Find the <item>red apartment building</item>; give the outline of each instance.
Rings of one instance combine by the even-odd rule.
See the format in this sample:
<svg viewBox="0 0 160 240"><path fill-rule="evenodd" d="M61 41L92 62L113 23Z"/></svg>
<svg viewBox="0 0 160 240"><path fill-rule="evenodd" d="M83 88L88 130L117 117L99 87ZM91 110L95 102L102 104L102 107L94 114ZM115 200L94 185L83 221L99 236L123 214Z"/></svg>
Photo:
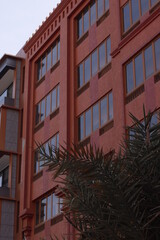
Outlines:
<svg viewBox="0 0 160 240"><path fill-rule="evenodd" d="M131 111L138 119L143 120L143 103L146 109L155 112L153 121L157 122L157 110L160 106L160 0L63 0L26 43L23 49L26 54L19 54L15 57L6 55L0 60L0 160L0 239L37 240L44 237L48 240L51 233L56 235L61 239L62 234L69 240L75 239L74 230L66 221L60 211L61 196L56 190L57 184L52 181L52 174L37 161L38 157L36 142L41 142L47 149L48 143L58 146L67 143L68 147L72 143L85 145L89 143L102 147L106 153L113 149L118 150L121 139L125 132L124 126L132 124L129 114Z"/></svg>

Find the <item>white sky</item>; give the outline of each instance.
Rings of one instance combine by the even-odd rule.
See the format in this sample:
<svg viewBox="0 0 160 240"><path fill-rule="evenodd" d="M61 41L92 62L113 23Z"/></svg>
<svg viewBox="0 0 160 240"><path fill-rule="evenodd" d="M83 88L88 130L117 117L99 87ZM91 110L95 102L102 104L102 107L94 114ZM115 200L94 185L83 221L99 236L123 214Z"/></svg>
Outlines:
<svg viewBox="0 0 160 240"><path fill-rule="evenodd" d="M35 31L41 24L49 14L56 7L60 0L0 0L0 59L5 53L15 55L23 46L28 39Z"/></svg>

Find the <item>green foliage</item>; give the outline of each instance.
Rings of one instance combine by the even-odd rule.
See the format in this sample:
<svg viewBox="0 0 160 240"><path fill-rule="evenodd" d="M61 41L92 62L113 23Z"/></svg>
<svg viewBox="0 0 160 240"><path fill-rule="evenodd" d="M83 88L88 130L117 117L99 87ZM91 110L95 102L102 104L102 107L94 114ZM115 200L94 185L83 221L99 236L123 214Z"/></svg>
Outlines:
<svg viewBox="0 0 160 240"><path fill-rule="evenodd" d="M160 235L160 125L150 127L152 116L150 113L146 115L144 110L144 122L142 123L131 114L134 127L130 128L129 133L129 137L124 142L121 148L121 153L115 155L111 150L110 154L105 155L102 150L92 146L79 148L74 146L68 150L62 146L59 150L49 147L49 154L46 153L44 148L39 145L39 149L41 156L41 161L45 161L45 165L49 166L48 170L53 172L53 179L58 181L60 190L63 194L63 213L68 222L76 228L79 232L78 239L95 240L118 240L122 239L131 240L158 240Z"/></svg>

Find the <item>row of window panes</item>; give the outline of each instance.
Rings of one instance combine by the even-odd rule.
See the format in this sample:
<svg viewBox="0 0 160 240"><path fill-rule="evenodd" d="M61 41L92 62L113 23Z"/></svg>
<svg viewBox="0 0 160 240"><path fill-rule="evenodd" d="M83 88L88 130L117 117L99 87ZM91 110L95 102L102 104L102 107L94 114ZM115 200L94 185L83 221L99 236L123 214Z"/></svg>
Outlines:
<svg viewBox="0 0 160 240"><path fill-rule="evenodd" d="M52 218L61 213L62 206L63 200L62 202L62 198L58 198L54 193L42 199L37 201L36 204L36 225L40 223L44 222Z"/></svg>
<svg viewBox="0 0 160 240"><path fill-rule="evenodd" d="M82 86L90 80L95 74L106 66L111 60L111 55L110 57L111 49L111 44L110 37L108 37L103 43L86 58L78 67L78 88L82 87Z"/></svg>
<svg viewBox="0 0 160 240"><path fill-rule="evenodd" d="M160 38L158 38L143 50L127 64L125 68L126 74L126 90L127 94L134 90L136 88L145 81L143 80L148 78L155 73L160 70Z"/></svg>
<svg viewBox="0 0 160 240"><path fill-rule="evenodd" d="M46 117L51 113L55 111L59 106L59 85L56 85L58 86L51 91L53 92L51 92L40 102L36 105L36 125L44 120L45 118Z"/></svg>
<svg viewBox="0 0 160 240"><path fill-rule="evenodd" d="M46 73L46 72L60 60L60 39L58 38L54 43L42 57L38 60L37 65L37 81L39 81Z"/></svg>
<svg viewBox="0 0 160 240"><path fill-rule="evenodd" d="M58 149L59 147L59 133L57 133L57 134L53 136L50 140L46 142L43 146L44 147L47 154L49 155L49 146L52 146L53 150L54 148ZM35 151L34 160L34 173L38 173L42 168L43 170L43 167L44 161L39 161L40 158L41 160L41 156L39 152L37 151Z"/></svg>
<svg viewBox="0 0 160 240"><path fill-rule="evenodd" d="M150 8L156 4L159 0L129 0L122 9L123 17L123 32L126 32L135 22L139 20L140 16L141 16L147 12Z"/></svg>
<svg viewBox="0 0 160 240"><path fill-rule="evenodd" d="M78 119L79 141L83 140L85 138L91 134L91 132L92 132L101 127L111 120L113 119L113 99L112 92L111 92L108 94L98 102L81 115Z"/></svg>
<svg viewBox="0 0 160 240"><path fill-rule="evenodd" d="M85 8L82 13L78 16L77 20L78 30L78 38L80 38L84 33L88 31L89 27L93 25L96 21L98 19L109 9L109 0L93 0L90 5Z"/></svg>

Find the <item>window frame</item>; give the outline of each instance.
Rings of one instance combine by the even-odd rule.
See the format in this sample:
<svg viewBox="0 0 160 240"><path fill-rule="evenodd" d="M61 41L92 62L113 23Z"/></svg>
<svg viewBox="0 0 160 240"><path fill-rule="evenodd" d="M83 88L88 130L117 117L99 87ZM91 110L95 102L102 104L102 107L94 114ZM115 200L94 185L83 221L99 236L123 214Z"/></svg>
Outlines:
<svg viewBox="0 0 160 240"><path fill-rule="evenodd" d="M36 81L37 83L41 81L47 72L58 63L57 62L61 61L60 60L60 54L58 54L58 46L60 49L60 36L58 36L58 37L52 44L42 55L36 62ZM56 56L56 61L53 65L52 52L53 54L53 47L56 46L56 51L57 57ZM43 76L42 74L42 60L44 56L46 60L45 68L45 72ZM47 63L47 61L49 53L51 54L51 64L50 68L48 68ZM40 76L39 78L38 73L40 70ZM38 64L40 63L40 69L38 65Z"/></svg>
<svg viewBox="0 0 160 240"><path fill-rule="evenodd" d="M149 79L160 71L160 68L158 71L156 68L156 62L155 43L159 38L160 40L160 35L158 35L158 36L148 43L139 51L128 60L124 65L124 72L125 90L125 95L127 96L129 95L145 83L145 81ZM141 54L142 54L143 72L143 81L140 85L136 86L136 81L135 64L135 58L140 55ZM150 46L152 47L153 65L153 72L150 76L146 77L145 55L144 57L145 50ZM133 70L134 88L129 92L127 92L127 81L126 68L129 63L130 63L133 62Z"/></svg>
<svg viewBox="0 0 160 240"><path fill-rule="evenodd" d="M112 95L112 100L113 98L113 92L112 90L110 91L104 96L95 103L90 107L84 111L84 112L79 115L77 119L78 119L78 142L82 142L90 136L91 134L99 129L100 129L110 122L113 121L114 117L114 109L113 112L113 118L109 119L109 108L110 110L109 103L109 97L111 93ZM101 124L101 101L106 98L107 100L107 111L106 109L107 113L107 117L106 122L105 120L103 124ZM99 124L98 129L97 127L94 131L93 126L93 110L94 106L95 106L98 105L98 111L99 115L98 118ZM91 111L91 124L90 122L91 128L91 133L88 135L86 135L86 111L87 113L90 109ZM83 117L83 134L82 132L83 137L84 138L80 139L80 135L81 131L79 122L81 117Z"/></svg>
<svg viewBox="0 0 160 240"><path fill-rule="evenodd" d="M108 55L107 42L110 41L111 44L111 39L109 34L109 36L106 39L101 42L87 57L77 65L77 90L81 89L84 85L85 85L97 74L102 70L109 64L111 63L112 59L111 55L109 59L108 60ZM100 62L99 51L100 47L104 44L105 46L105 63L103 67L101 69L99 64ZM90 59L90 77L88 81L85 81L85 61L88 59ZM93 75L92 72L92 54L96 53L94 52L97 51L97 70ZM82 72L83 70L82 75L83 79L82 80L82 84L83 85L79 86L80 81L79 80L79 68L82 64ZM110 52L111 50L111 45L110 43Z"/></svg>

